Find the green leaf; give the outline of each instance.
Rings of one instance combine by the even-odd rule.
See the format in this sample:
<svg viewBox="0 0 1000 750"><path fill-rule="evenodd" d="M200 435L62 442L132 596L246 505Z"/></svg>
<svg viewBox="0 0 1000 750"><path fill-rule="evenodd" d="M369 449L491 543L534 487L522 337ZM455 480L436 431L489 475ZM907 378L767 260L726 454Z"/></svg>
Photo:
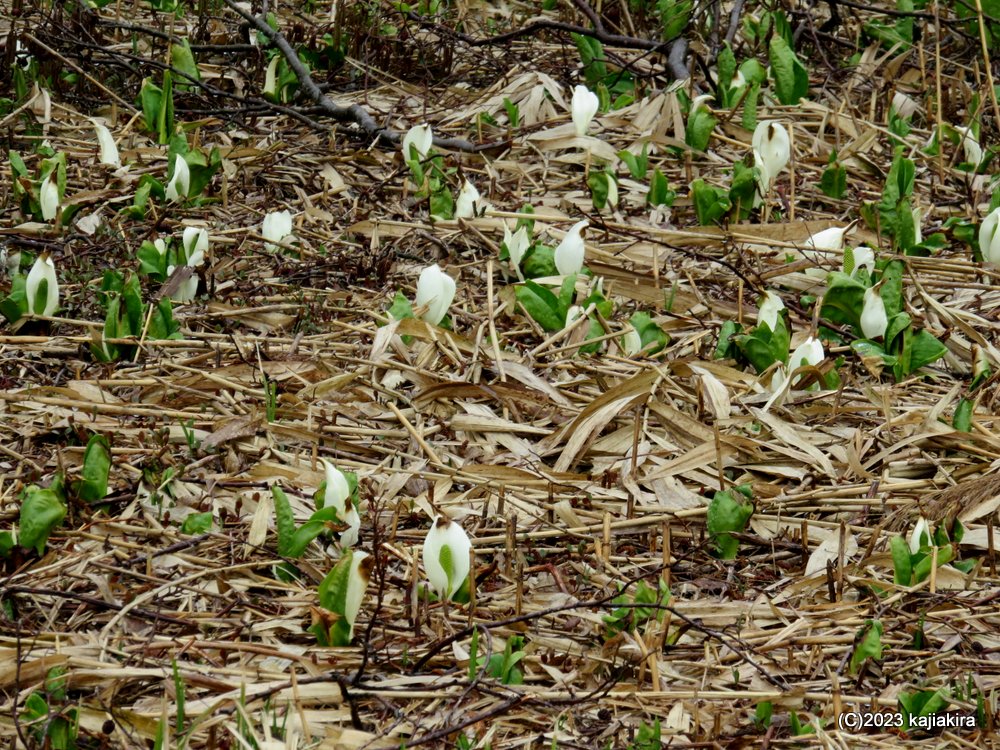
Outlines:
<svg viewBox="0 0 1000 750"><path fill-rule="evenodd" d="M653 321L649 314L642 312L637 312L631 316L629 322L639 335L642 345L642 352L647 356L652 356L661 351L668 343L668 337L661 327Z"/></svg>
<svg viewBox="0 0 1000 750"><path fill-rule="evenodd" d="M67 509L60 496L51 489L42 489L32 485L25 492L25 498L22 504L19 523L19 543L22 547L35 550L40 556L43 552L51 531L60 524L67 513Z"/></svg>
<svg viewBox="0 0 1000 750"><path fill-rule="evenodd" d="M701 225L708 225L713 224L723 217L732 207L728 196L728 191L710 185L700 178L691 183L691 194L698 220Z"/></svg>
<svg viewBox="0 0 1000 750"><path fill-rule="evenodd" d="M588 179L588 186L591 192L593 207L597 210L601 210L607 205L609 192L608 173L602 170L591 169Z"/></svg>
<svg viewBox="0 0 1000 750"><path fill-rule="evenodd" d="M733 176L728 198L732 207L731 218L739 220L746 219L750 214L753 208L754 200L758 187L757 176L759 172L756 167L749 167L742 162L735 162L733 168Z"/></svg>
<svg viewBox="0 0 1000 750"><path fill-rule="evenodd" d="M687 27L693 11L693 0L657 0L656 8L663 27L662 41L668 42L679 36Z"/></svg>
<svg viewBox="0 0 1000 750"><path fill-rule="evenodd" d="M517 300L527 312L545 331L552 332L561 330L564 324L567 311L556 296L551 291L532 281L528 280L524 284L517 287L515 292Z"/></svg>
<svg viewBox="0 0 1000 750"><path fill-rule="evenodd" d="M771 40L769 50L769 57L775 82L775 92L778 99L783 105L797 105L799 100L808 94L809 86L809 77L808 72L784 38L776 35Z"/></svg>
<svg viewBox="0 0 1000 750"><path fill-rule="evenodd" d="M963 432L971 432L973 409L973 402L967 398L963 398L959 402L955 410L952 422L954 429Z"/></svg>
<svg viewBox="0 0 1000 750"><path fill-rule="evenodd" d="M650 186L646 201L649 205L656 206L672 206L676 197L676 193L670 190L666 176L656 167L650 182Z"/></svg>
<svg viewBox="0 0 1000 750"><path fill-rule="evenodd" d="M705 106L699 106L694 112L689 114L686 125L685 142L694 150L701 152L706 151L713 131L718 121Z"/></svg>
<svg viewBox="0 0 1000 750"><path fill-rule="evenodd" d="M759 731L765 731L771 724L773 713L773 703L770 701L765 701L758 704L755 711L754 723Z"/></svg>
<svg viewBox="0 0 1000 750"><path fill-rule="evenodd" d="M89 440L85 451L82 477L75 487L77 494L82 501L93 503L104 499L108 490L108 479L111 462L111 455L109 442L103 435L93 434Z"/></svg>
<svg viewBox="0 0 1000 750"><path fill-rule="evenodd" d="M730 99L731 84L736 72L736 61L735 56L728 42L726 42L716 59L717 73L716 100L724 107L731 107L736 103Z"/></svg>
<svg viewBox="0 0 1000 750"><path fill-rule="evenodd" d="M641 154L637 156L626 150L619 151L617 155L628 168L632 177L637 180L644 179L648 171L648 143L644 143Z"/></svg>
<svg viewBox="0 0 1000 750"><path fill-rule="evenodd" d="M171 66L187 76L192 81L201 81L199 70L190 46L189 40L185 38L179 43L170 44ZM187 91L195 88L195 84L182 77L177 86L178 90Z"/></svg>
<svg viewBox="0 0 1000 750"><path fill-rule="evenodd" d="M847 325L857 330L860 330L860 315L863 308L864 293L867 289L862 283L855 278L840 271L830 272L828 279L828 290L824 296L820 316L823 320L840 325Z"/></svg>
<svg viewBox="0 0 1000 750"><path fill-rule="evenodd" d="M326 633L322 632L322 625L317 625L313 630L322 645L327 646L341 647L350 645L350 626L345 615L347 594L349 584L351 567L354 552L348 549L323 580L318 587L318 596L320 604L324 609L339 615L330 631Z"/></svg>
<svg viewBox="0 0 1000 750"><path fill-rule="evenodd" d="M278 485L272 485L271 492L274 502L276 517L276 526L278 538L278 554L283 557L290 557L289 551L294 542L294 538L296 529L293 512L286 494Z"/></svg>
<svg viewBox="0 0 1000 750"><path fill-rule="evenodd" d="M943 357L947 352L947 348L935 337L927 331L922 329L914 334L909 342L909 374Z"/></svg>
<svg viewBox="0 0 1000 750"><path fill-rule="evenodd" d="M738 553L739 543L729 532L742 532L754 511L753 502L743 502L735 497L731 491L715 492L707 512L707 529L716 546L718 554L721 559L735 559Z"/></svg>
<svg viewBox="0 0 1000 750"><path fill-rule="evenodd" d="M522 261L522 269L525 277L530 279L535 278L559 275L554 260L554 249L548 246L540 244L535 244L528 251Z"/></svg>
<svg viewBox="0 0 1000 750"><path fill-rule="evenodd" d="M866 620L865 624L862 629L863 634L860 639L856 639L856 645L850 661L850 674L857 674L859 668L869 659L879 662L882 658L883 645L882 641L883 625L879 620Z"/></svg>
<svg viewBox="0 0 1000 750"><path fill-rule="evenodd" d="M835 162L824 170L819 185L821 191L827 196L838 200L842 198L846 191L846 171L839 162Z"/></svg>
<svg viewBox="0 0 1000 750"><path fill-rule="evenodd" d="M186 517L181 527L181 532L185 534L190 534L194 535L203 534L211 530L213 523L213 515L211 511L207 512L190 514Z"/></svg>
<svg viewBox="0 0 1000 750"><path fill-rule="evenodd" d="M747 130L751 131L755 130L758 120L757 113L761 87L761 83L753 83L750 87L748 94L743 98L743 114L741 120L742 126Z"/></svg>
<svg viewBox="0 0 1000 750"><path fill-rule="evenodd" d="M742 331L742 326L734 321L726 321L720 329L717 346L713 358L716 359L735 359L737 353L737 348L733 339Z"/></svg>
<svg viewBox="0 0 1000 750"><path fill-rule="evenodd" d="M402 291L397 291L392 304L388 310L389 317L393 320L401 320L414 317L411 303Z"/></svg>
<svg viewBox="0 0 1000 750"><path fill-rule="evenodd" d="M898 535L891 538L890 542L890 546L894 569L894 583L903 586L910 586L912 581L912 569L911 554L907 540L902 536Z"/></svg>

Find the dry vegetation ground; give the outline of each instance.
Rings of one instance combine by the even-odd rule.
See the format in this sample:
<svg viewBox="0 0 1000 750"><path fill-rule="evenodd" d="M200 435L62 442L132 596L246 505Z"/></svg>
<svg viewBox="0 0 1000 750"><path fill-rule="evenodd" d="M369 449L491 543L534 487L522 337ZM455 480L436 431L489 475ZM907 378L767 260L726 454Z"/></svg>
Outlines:
<svg viewBox="0 0 1000 750"><path fill-rule="evenodd" d="M36 9L13 21L50 74L79 66L79 83L54 88L51 113L3 118L5 144L30 157L29 119L69 162L69 198L104 218L95 234L28 224L11 199L10 170L0 175L0 231L30 252L49 242L62 283L62 307L49 332L0 329L0 517L5 528L17 521L22 487L79 471L87 435L99 431L113 442L112 495L95 507L75 505L42 556L19 550L6 563L0 589L0 745L14 748L32 732L15 718L52 667L64 666L70 686L61 710L78 709L81 747L145 747L179 708L172 664L183 682L188 747L455 747L461 733L494 747L627 747L641 723L658 719L670 747L982 747L990 743L1000 675L996 572L987 531L997 505L991 465L1000 454L993 382L981 389L971 432L955 432L950 419L970 380L973 345L998 368L995 276L955 242L933 257L907 259L908 309L948 345L948 357L901 384L873 377L845 346L837 392L800 392L770 410L752 372L712 358L722 322L753 317L756 294L782 272L786 251L814 231L854 219L859 201L877 199L892 156L885 126L894 86L905 86L923 107L939 81L951 120L966 122L971 92L987 90L973 41L950 34L937 68L932 24L908 54L869 48L856 70L840 66L855 43L860 17L851 13L824 55L813 52L811 99L796 108L764 107L793 129L794 161L779 182L771 219L721 228L697 227L685 186L698 175L720 184L750 142L737 117L719 124L707 155L668 151L685 140L678 96L650 80L648 97L599 119L592 132L612 152L644 142L680 197L666 216L650 217L642 185L623 169L619 211L594 213L584 177L587 157L565 141L576 50L557 36L530 37L499 49L450 48L426 30L394 42L361 39L330 94L339 102L358 102L398 130L428 120L440 134L511 143L486 155L447 153L495 207L484 219L429 223L425 203L414 203L398 151L372 146L343 126L328 134L274 112L235 113L239 106L192 93L177 100L193 141L221 147L225 161L202 206L159 205L141 222L120 217L141 174L164 175L165 156L124 103L116 105L114 132L131 171L123 178L96 164L92 113L110 114L105 84L133 102L139 80L78 40L94 39L140 58L163 59L163 39L71 15ZM553 242L583 213L591 216L586 262L620 303L611 330L620 331L633 308L652 311L672 338L664 357L629 360L610 343L602 356L580 356L518 313L497 259L503 218L529 202ZM314 543L301 563L303 582L279 583L269 486L279 481L304 520L321 477L320 456L360 475L363 518L360 546L379 559L351 648L322 650L308 632L318 584L336 555ZM95 293L106 267L133 268L141 240L178 232L183 222L209 227L212 244L200 297L177 311L184 340L144 343L136 360L97 365L86 347L102 318ZM990 715L989 728L960 733L840 732L838 712L896 707L901 691L966 687L970 679ZM419 547L437 509L460 519L475 543L478 580L474 607L428 605L417 600ZM936 521L957 513L969 529L958 557L981 561L968 576L946 567L913 588L894 585L888 542L922 510ZM912 150L926 235L952 216L980 217L990 195L949 163ZM429 262L440 262L458 282L453 333L412 320L382 328L390 298ZM707 497L740 482L752 484L756 508L734 561L716 560L704 527ZM664 617L609 638L603 620L619 587L663 577L674 595ZM524 685L467 675L471 625L480 627L481 648L499 652L513 635L525 637ZM203 77L223 89L260 87L264 66L254 55L198 54ZM300 255L266 251L258 232L263 213L287 207L295 213ZM884 659L852 675L847 668L857 633L871 617L884 624ZM129 2L99 11L103 17L180 34L186 22ZM780 281L799 336L812 325L811 311L792 304L817 281L798 272ZM848 194L831 200L816 188L833 147L848 169ZM236 17L221 9L202 31L215 43L239 42ZM504 122L504 98L520 105L522 127L474 126L479 111ZM178 529L187 513L213 511L213 531L192 538ZM284 10L284 25L301 41L317 18ZM920 112L908 144L923 145L936 114ZM811 737L791 737L790 715L822 724ZM775 708L771 728L754 727L754 707L769 700ZM155 503L150 493L168 466L179 474ZM853 239L889 251L886 239L860 228ZM265 382L277 384L276 413L268 422ZM656 58L619 51L649 71ZM996 134L987 101L983 143ZM976 701L958 697L952 709L973 713ZM2 2L3 31L11 29L10 2Z"/></svg>

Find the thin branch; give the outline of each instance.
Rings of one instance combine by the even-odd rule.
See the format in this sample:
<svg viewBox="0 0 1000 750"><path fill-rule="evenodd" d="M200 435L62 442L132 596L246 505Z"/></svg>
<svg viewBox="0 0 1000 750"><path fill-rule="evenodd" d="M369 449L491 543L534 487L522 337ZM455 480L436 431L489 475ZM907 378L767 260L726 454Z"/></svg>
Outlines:
<svg viewBox="0 0 1000 750"><path fill-rule="evenodd" d="M268 38L281 52L304 90L324 114L340 122L354 122L368 135L384 145L391 146L400 143L401 135L394 130L380 126L363 107L355 103L346 107L338 105L327 97L312 78L293 48L281 33L273 29L263 18L250 14L233 0L222 0L226 5ZM434 143L437 147L472 152L479 152L496 148L503 143L474 144L463 138L442 138L435 136Z"/></svg>

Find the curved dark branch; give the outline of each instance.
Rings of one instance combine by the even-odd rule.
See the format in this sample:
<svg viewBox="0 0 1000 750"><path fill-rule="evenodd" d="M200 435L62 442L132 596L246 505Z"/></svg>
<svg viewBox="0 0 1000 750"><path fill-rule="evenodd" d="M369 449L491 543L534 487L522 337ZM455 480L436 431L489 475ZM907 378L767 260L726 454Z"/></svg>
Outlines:
<svg viewBox="0 0 1000 750"><path fill-rule="evenodd" d="M356 103L345 107L338 105L326 96L312 78L295 51L282 34L274 29L262 18L248 13L233 0L222 0L227 6L264 35L282 54L304 90L326 116L341 122L354 122L368 135L382 144L391 146L400 143L401 135L394 130L380 126L364 108ZM502 144L494 143L476 145L465 139L434 137L434 144L439 147L472 152L478 152L493 149Z"/></svg>

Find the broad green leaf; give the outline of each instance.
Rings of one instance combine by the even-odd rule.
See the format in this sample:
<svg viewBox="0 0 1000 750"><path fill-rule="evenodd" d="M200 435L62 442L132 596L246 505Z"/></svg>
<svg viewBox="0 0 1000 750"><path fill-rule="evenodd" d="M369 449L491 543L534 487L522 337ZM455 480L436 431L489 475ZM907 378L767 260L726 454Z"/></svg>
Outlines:
<svg viewBox="0 0 1000 750"><path fill-rule="evenodd" d="M735 559L738 553L739 543L729 532L742 532L754 511L753 502L743 502L735 497L731 491L715 492L707 512L707 529L716 546L720 559Z"/></svg>
<svg viewBox="0 0 1000 750"><path fill-rule="evenodd" d="M909 360L909 372L911 373L938 360L947 353L947 348L935 337L927 331L922 329L914 334L909 342L910 349Z"/></svg>
<svg viewBox="0 0 1000 750"><path fill-rule="evenodd" d="M566 311L561 304L559 299L549 290L530 280L517 287L515 293L518 301L528 313L545 331L554 332L562 329L566 316Z"/></svg>
<svg viewBox="0 0 1000 750"><path fill-rule="evenodd" d="M189 40L185 38L179 43L174 43L170 45L171 66L189 78L180 77L177 86L178 90L187 91L195 88L195 84L190 81L201 81L199 69L190 46Z"/></svg>
<svg viewBox="0 0 1000 750"><path fill-rule="evenodd" d="M693 113L689 114L686 125L685 142L694 150L701 152L706 151L713 131L718 121L706 107L699 106Z"/></svg>
<svg viewBox="0 0 1000 750"><path fill-rule="evenodd" d="M907 541L903 536L898 535L891 538L890 545L894 569L894 583L903 586L910 586L912 581L912 572L911 553Z"/></svg>
<svg viewBox="0 0 1000 750"><path fill-rule="evenodd" d="M701 225L709 225L713 224L723 217L732 207L726 190L712 186L700 178L691 183L691 194L698 220Z"/></svg>
<svg viewBox="0 0 1000 750"><path fill-rule="evenodd" d="M60 524L67 513L67 509L61 498L55 491L31 486L25 492L25 498L22 504L19 523L19 543L22 547L35 550L40 556L43 552L46 542L53 529Z"/></svg>
<svg viewBox="0 0 1000 750"><path fill-rule="evenodd" d="M776 35L771 40L769 50L769 57L775 82L775 92L778 99L784 105L797 105L799 100L808 94L809 84L809 77L808 72L784 38Z"/></svg>
<svg viewBox="0 0 1000 750"><path fill-rule="evenodd" d="M212 512L195 513L186 517L181 527L181 533L196 535L205 533L212 529L213 521L213 517Z"/></svg>
<svg viewBox="0 0 1000 750"><path fill-rule="evenodd" d="M108 479L111 462L111 455L109 442L103 435L93 434L89 440L85 451L82 477L76 486L77 494L82 501L93 503L104 499L108 490Z"/></svg>
<svg viewBox="0 0 1000 750"><path fill-rule="evenodd" d="M820 313L822 319L838 325L847 325L860 331L860 315L863 308L863 299L866 288L859 280L839 271L828 274L828 289L823 298L823 302Z"/></svg>
<svg viewBox="0 0 1000 750"><path fill-rule="evenodd" d="M863 636L858 640L850 661L850 674L856 674L859 668L869 659L879 662L882 658L883 645L882 641L883 625L879 620L867 620L863 628Z"/></svg>

